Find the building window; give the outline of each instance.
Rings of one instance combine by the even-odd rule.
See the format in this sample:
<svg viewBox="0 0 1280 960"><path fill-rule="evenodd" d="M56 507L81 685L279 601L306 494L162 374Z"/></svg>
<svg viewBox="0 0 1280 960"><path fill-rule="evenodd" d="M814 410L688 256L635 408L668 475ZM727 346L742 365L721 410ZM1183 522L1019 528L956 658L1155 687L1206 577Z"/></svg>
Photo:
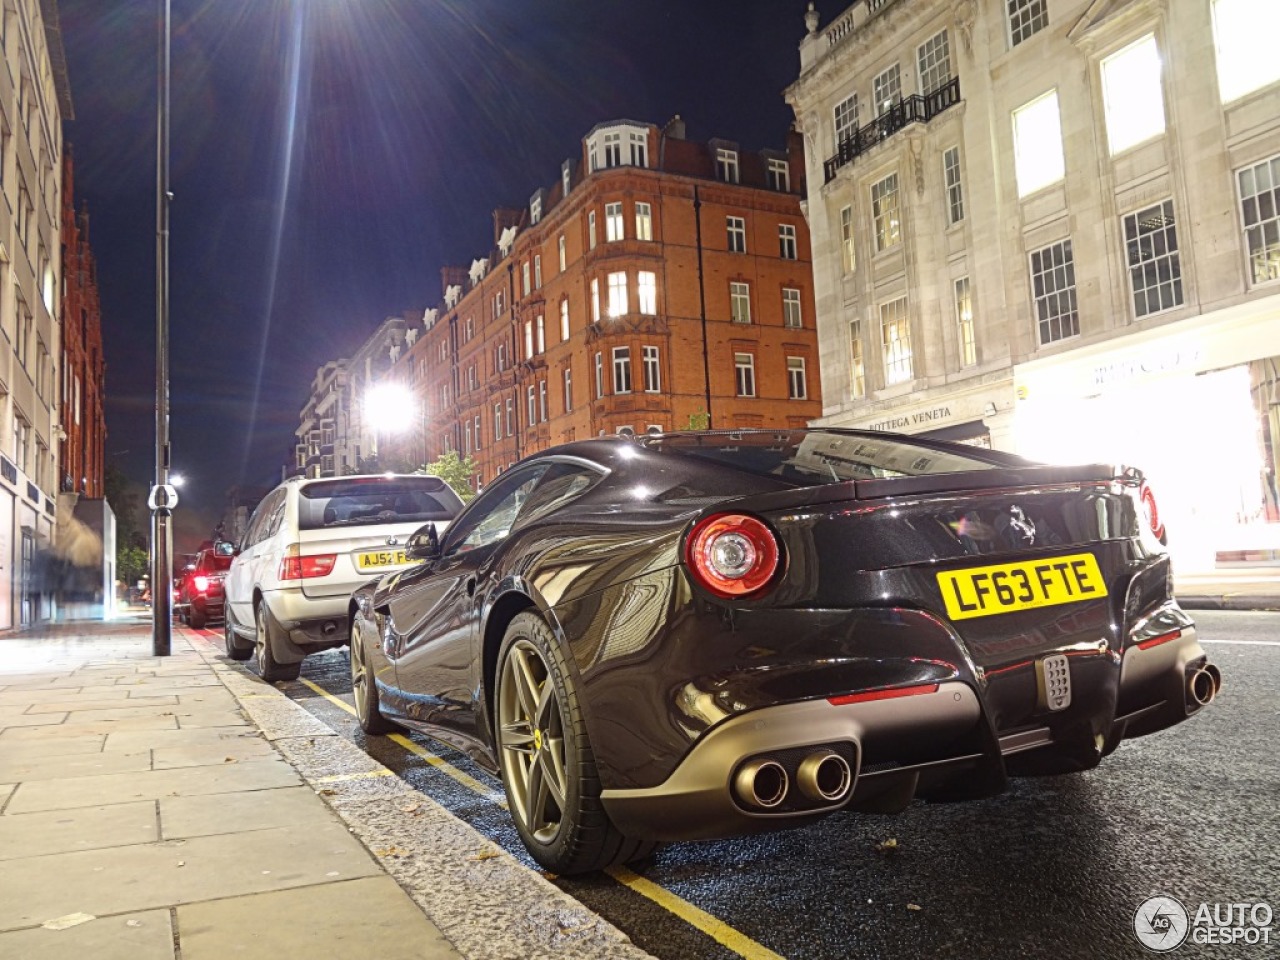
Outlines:
<svg viewBox="0 0 1280 960"><path fill-rule="evenodd" d="M730 282L731 317L733 322L747 324L751 323L750 294L749 284L745 282Z"/></svg>
<svg viewBox="0 0 1280 960"><path fill-rule="evenodd" d="M1280 80L1280 59L1275 56L1275 37L1280 34L1280 5L1270 0L1213 0L1212 15L1219 89L1222 103L1226 104Z"/></svg>
<svg viewBox="0 0 1280 960"><path fill-rule="evenodd" d="M470 421L467 421L464 427L465 437L465 441L464 454L468 456L472 453L472 427Z"/></svg>
<svg viewBox="0 0 1280 960"><path fill-rule="evenodd" d="M603 138L605 161L605 168L620 166L622 162L621 136L620 132L605 133Z"/></svg>
<svg viewBox="0 0 1280 960"><path fill-rule="evenodd" d="M588 241L589 249L594 250L597 244L596 216L596 212L593 210L588 212Z"/></svg>
<svg viewBox="0 0 1280 960"><path fill-rule="evenodd" d="M656 314L656 274L651 271L638 271L637 276L637 288L638 310L640 314L652 316Z"/></svg>
<svg viewBox="0 0 1280 960"><path fill-rule="evenodd" d="M524 355L525 359L531 358L534 354L534 345L533 320L526 320L524 324Z"/></svg>
<svg viewBox="0 0 1280 960"><path fill-rule="evenodd" d="M474 336L474 327L473 318L469 317L464 320L464 342L469 342Z"/></svg>
<svg viewBox="0 0 1280 960"><path fill-rule="evenodd" d="M612 349L613 394L627 394L631 392L632 388L630 347L616 347Z"/></svg>
<svg viewBox="0 0 1280 960"><path fill-rule="evenodd" d="M873 97L877 116L881 116L896 104L901 96L901 78L899 65L896 62L873 79Z"/></svg>
<svg viewBox="0 0 1280 960"><path fill-rule="evenodd" d="M493 411L494 415L494 436L495 442L503 437L502 425L502 403L494 403Z"/></svg>
<svg viewBox="0 0 1280 960"><path fill-rule="evenodd" d="M1142 317L1183 304L1183 291L1173 201L1168 199L1162 202L1123 217L1123 226L1133 298L1135 317Z"/></svg>
<svg viewBox="0 0 1280 960"><path fill-rule="evenodd" d="M779 227L779 242L780 258L794 260L798 259L796 229L794 225L782 223Z"/></svg>
<svg viewBox="0 0 1280 960"><path fill-rule="evenodd" d="M644 241L652 241L653 237L652 228L652 208L648 202L635 202L635 226L637 239Z"/></svg>
<svg viewBox="0 0 1280 960"><path fill-rule="evenodd" d="M514 397L507 397L505 400L505 410L506 436L514 436Z"/></svg>
<svg viewBox="0 0 1280 960"><path fill-rule="evenodd" d="M558 247L559 269L561 273L565 272L567 264L567 258L566 239L564 235L559 235L558 240Z"/></svg>
<svg viewBox="0 0 1280 960"><path fill-rule="evenodd" d="M790 192L789 164L785 159L769 158L767 162L767 181L770 188L779 192Z"/></svg>
<svg viewBox="0 0 1280 960"><path fill-rule="evenodd" d="M913 378L913 365L910 329L906 299L900 298L881 305L880 310L885 379L887 385L908 381Z"/></svg>
<svg viewBox="0 0 1280 960"><path fill-rule="evenodd" d="M541 197L535 197L530 204L530 222L535 225L540 221L542 213L542 204Z"/></svg>
<svg viewBox="0 0 1280 960"><path fill-rule="evenodd" d="M1051 91L1013 111L1013 125L1016 179L1019 197L1023 197L1063 179L1065 170L1058 99L1056 89Z"/></svg>
<svg viewBox="0 0 1280 960"><path fill-rule="evenodd" d="M889 176L871 185L871 199L877 251L883 251L899 243L901 238L898 185L896 173Z"/></svg>
<svg viewBox="0 0 1280 960"><path fill-rule="evenodd" d="M569 303L567 298L560 300L560 329L562 342L567 342L570 338Z"/></svg>
<svg viewBox="0 0 1280 960"><path fill-rule="evenodd" d="M562 196L567 198L571 189L571 165L569 161L565 161L562 166Z"/></svg>
<svg viewBox="0 0 1280 960"><path fill-rule="evenodd" d="M607 278L608 286L608 317L615 318L625 315L628 311L627 282L627 274L623 272L615 272L608 274Z"/></svg>
<svg viewBox="0 0 1280 960"><path fill-rule="evenodd" d="M845 274L850 274L855 270L856 262L854 239L853 210L851 206L844 206L840 212L841 249L842 257L842 269Z"/></svg>
<svg viewBox="0 0 1280 960"><path fill-rule="evenodd" d="M631 165L647 169L647 133L633 131L628 134L631 154Z"/></svg>
<svg viewBox="0 0 1280 960"><path fill-rule="evenodd" d="M756 393L754 363L754 356L749 353L734 353L736 394L740 397L754 397Z"/></svg>
<svg viewBox="0 0 1280 960"><path fill-rule="evenodd" d="M1280 279L1280 154L1253 166L1237 171L1247 254L1252 282L1256 284Z"/></svg>
<svg viewBox="0 0 1280 960"><path fill-rule="evenodd" d="M716 148L716 166L718 178L724 182L737 184L739 181L738 154L736 150L725 148Z"/></svg>
<svg viewBox="0 0 1280 960"><path fill-rule="evenodd" d="M917 58L919 81L919 94L927 95L945 85L951 78L948 36L944 29L917 48Z"/></svg>
<svg viewBox="0 0 1280 960"><path fill-rule="evenodd" d="M1047 0L1007 0L1011 47L1016 46L1044 28L1048 23Z"/></svg>
<svg viewBox="0 0 1280 960"><path fill-rule="evenodd" d="M537 397L534 384L529 384L526 389L527 411L527 422L530 427L536 425L537 403Z"/></svg>
<svg viewBox="0 0 1280 960"><path fill-rule="evenodd" d="M660 393L661 386L659 348L656 346L642 346L643 386L645 393Z"/></svg>
<svg viewBox="0 0 1280 960"><path fill-rule="evenodd" d="M522 262L521 266L523 295L528 296L531 291L531 264L528 260Z"/></svg>
<svg viewBox="0 0 1280 960"><path fill-rule="evenodd" d="M744 218L730 216L726 218L727 236L727 247L729 252L746 253L746 235Z"/></svg>
<svg viewBox="0 0 1280 960"><path fill-rule="evenodd" d="M1030 261L1031 277L1037 317L1039 344L1044 345L1078 335L1079 331L1074 266L1071 243L1069 239L1031 253Z"/></svg>
<svg viewBox="0 0 1280 960"><path fill-rule="evenodd" d="M963 191L961 180L961 172L959 147L955 146L946 150L943 155L943 164L944 180L947 202L948 224L953 225L963 220L964 216Z"/></svg>
<svg viewBox="0 0 1280 960"><path fill-rule="evenodd" d="M571 367L565 366L563 373L563 395L564 411L567 413L572 411L573 407L572 376Z"/></svg>
<svg viewBox="0 0 1280 960"><path fill-rule="evenodd" d="M539 253L533 258L534 268L534 288L539 290L542 286L542 278L541 257Z"/></svg>
<svg viewBox="0 0 1280 960"><path fill-rule="evenodd" d="M473 419L474 427L474 432L475 450L480 451L482 446L481 443L481 417L477 415Z"/></svg>
<svg viewBox="0 0 1280 960"><path fill-rule="evenodd" d="M1107 137L1110 155L1114 155L1162 134L1166 128L1161 80L1161 59L1154 35L1149 34L1102 61L1101 70Z"/></svg>
<svg viewBox="0 0 1280 960"><path fill-rule="evenodd" d="M593 323L599 323L600 319L600 301L599 278L593 278L590 283L591 303L591 314Z"/></svg>
<svg viewBox="0 0 1280 960"><path fill-rule="evenodd" d="M807 381L805 359L801 357L794 357L788 356L787 361L788 387L788 395L790 399L797 400L807 399Z"/></svg>
<svg viewBox="0 0 1280 960"><path fill-rule="evenodd" d="M547 383L545 379L539 379L538 384L539 422L546 422L548 418L547 403Z"/></svg>
<svg viewBox="0 0 1280 960"><path fill-rule="evenodd" d="M602 398L604 394L603 367L602 352L596 352L594 356L595 394L597 399Z"/></svg>
<svg viewBox="0 0 1280 960"><path fill-rule="evenodd" d="M507 366L506 343L500 342L497 346L496 352L497 364L497 368L499 372L505 371Z"/></svg>
<svg viewBox="0 0 1280 960"><path fill-rule="evenodd" d="M852 136L858 125L858 94L853 93L837 104L834 109L834 119L835 141L837 146L842 142Z"/></svg>
<svg viewBox="0 0 1280 960"><path fill-rule="evenodd" d="M790 328L802 328L803 324L801 308L801 294L799 289L783 287L782 292L782 299L784 326Z"/></svg>
<svg viewBox="0 0 1280 960"><path fill-rule="evenodd" d="M606 233L606 242L615 242L624 239L622 202L607 203L605 207Z"/></svg>
<svg viewBox="0 0 1280 960"><path fill-rule="evenodd" d="M954 300L957 320L960 361L962 368L976 364L976 346L970 284L969 277L963 277L954 281Z"/></svg>
<svg viewBox="0 0 1280 960"><path fill-rule="evenodd" d="M536 351L540 354L544 353L546 348L545 325L544 314L538 314L535 319L536 341Z"/></svg>

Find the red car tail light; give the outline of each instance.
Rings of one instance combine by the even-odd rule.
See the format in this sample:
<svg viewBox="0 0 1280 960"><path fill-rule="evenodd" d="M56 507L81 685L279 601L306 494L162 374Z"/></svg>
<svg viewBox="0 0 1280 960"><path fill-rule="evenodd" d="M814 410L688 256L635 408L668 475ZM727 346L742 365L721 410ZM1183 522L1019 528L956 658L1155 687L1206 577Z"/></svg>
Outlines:
<svg viewBox="0 0 1280 960"><path fill-rule="evenodd" d="M836 705L843 705L884 700L935 693L939 688L939 684L933 683L876 690L827 698L829 703Z"/></svg>
<svg viewBox="0 0 1280 960"><path fill-rule="evenodd" d="M1166 531L1163 523L1160 518L1159 509L1155 498L1150 486L1144 482L1140 489L1139 496L1143 509L1152 532L1162 543L1166 543Z"/></svg>
<svg viewBox="0 0 1280 960"><path fill-rule="evenodd" d="M758 593L770 584L782 564L782 550L775 534L765 523L753 517L739 514L716 514L703 519L693 527L686 542L686 561L697 582L713 594L725 598L739 598Z"/></svg>
<svg viewBox="0 0 1280 960"><path fill-rule="evenodd" d="M203 594L208 590L210 579L206 576L198 575L193 578L193 586L197 592Z"/></svg>
<svg viewBox="0 0 1280 960"><path fill-rule="evenodd" d="M287 548L279 568L279 579L283 581L323 577L331 573L336 563L336 554L310 555L301 555L299 545L293 544Z"/></svg>

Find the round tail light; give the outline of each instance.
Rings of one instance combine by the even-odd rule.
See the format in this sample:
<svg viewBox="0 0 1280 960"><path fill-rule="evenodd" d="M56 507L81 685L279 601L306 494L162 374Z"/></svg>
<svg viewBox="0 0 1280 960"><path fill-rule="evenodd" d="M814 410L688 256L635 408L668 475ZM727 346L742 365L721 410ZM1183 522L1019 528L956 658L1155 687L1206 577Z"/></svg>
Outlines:
<svg viewBox="0 0 1280 960"><path fill-rule="evenodd" d="M209 586L209 578L202 575L198 575L193 578L193 583L196 589L200 593L205 593Z"/></svg>
<svg viewBox="0 0 1280 960"><path fill-rule="evenodd" d="M723 598L740 598L759 593L772 582L781 564L782 554L780 545L773 531L763 522L753 517L739 514L719 514L704 518L693 527L686 542L686 561L698 583L713 594Z"/></svg>
<svg viewBox="0 0 1280 960"><path fill-rule="evenodd" d="M1143 509L1152 532L1162 544L1166 543L1166 530L1161 520L1157 503L1149 484L1143 483L1139 494Z"/></svg>

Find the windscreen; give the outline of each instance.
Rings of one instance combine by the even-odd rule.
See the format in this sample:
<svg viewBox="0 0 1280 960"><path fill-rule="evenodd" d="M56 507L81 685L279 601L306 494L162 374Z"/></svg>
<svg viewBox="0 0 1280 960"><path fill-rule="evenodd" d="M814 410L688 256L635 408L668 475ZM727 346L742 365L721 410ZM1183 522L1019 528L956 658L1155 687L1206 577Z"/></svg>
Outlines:
<svg viewBox="0 0 1280 960"><path fill-rule="evenodd" d="M1024 461L981 448L965 449L914 441L899 435L846 434L825 431L761 432L689 435L665 437L645 444L652 449L694 457L752 474L804 486L860 480L940 474L992 469Z"/></svg>
<svg viewBox="0 0 1280 960"><path fill-rule="evenodd" d="M412 476L335 479L308 483L299 490L299 529L308 530L385 524L452 520L462 508L460 498L438 477Z"/></svg>
<svg viewBox="0 0 1280 960"><path fill-rule="evenodd" d="M199 565L199 569L204 572L216 572L229 570L233 559L231 556L223 556L212 553L206 553L201 560Z"/></svg>

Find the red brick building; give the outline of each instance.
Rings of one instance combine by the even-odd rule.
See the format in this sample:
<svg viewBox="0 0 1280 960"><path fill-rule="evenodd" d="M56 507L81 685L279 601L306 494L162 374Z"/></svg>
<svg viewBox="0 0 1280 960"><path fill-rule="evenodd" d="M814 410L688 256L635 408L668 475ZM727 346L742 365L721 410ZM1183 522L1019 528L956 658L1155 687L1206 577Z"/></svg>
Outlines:
<svg viewBox="0 0 1280 960"><path fill-rule="evenodd" d="M74 180L72 156L68 146L63 164L63 177L61 238L64 285L62 312L62 374L59 420L64 432L59 449L60 491L64 493L78 492L84 499L103 498L104 455L106 434L104 400L105 361L103 355L100 303L95 261L89 242L89 214L83 207L78 213L74 205Z"/></svg>
<svg viewBox="0 0 1280 960"><path fill-rule="evenodd" d="M443 269L444 303L426 315L391 373L414 388L422 401L427 460L450 449L475 456L481 486L518 459L552 445L607 433L664 429L800 426L821 415L809 236L799 202L805 191L802 140L792 133L785 151L744 152L728 141L691 142L678 117L663 128L623 120L599 125L582 140L579 158L564 163L558 183L535 193L525 208L494 211L494 249L469 267Z"/></svg>

